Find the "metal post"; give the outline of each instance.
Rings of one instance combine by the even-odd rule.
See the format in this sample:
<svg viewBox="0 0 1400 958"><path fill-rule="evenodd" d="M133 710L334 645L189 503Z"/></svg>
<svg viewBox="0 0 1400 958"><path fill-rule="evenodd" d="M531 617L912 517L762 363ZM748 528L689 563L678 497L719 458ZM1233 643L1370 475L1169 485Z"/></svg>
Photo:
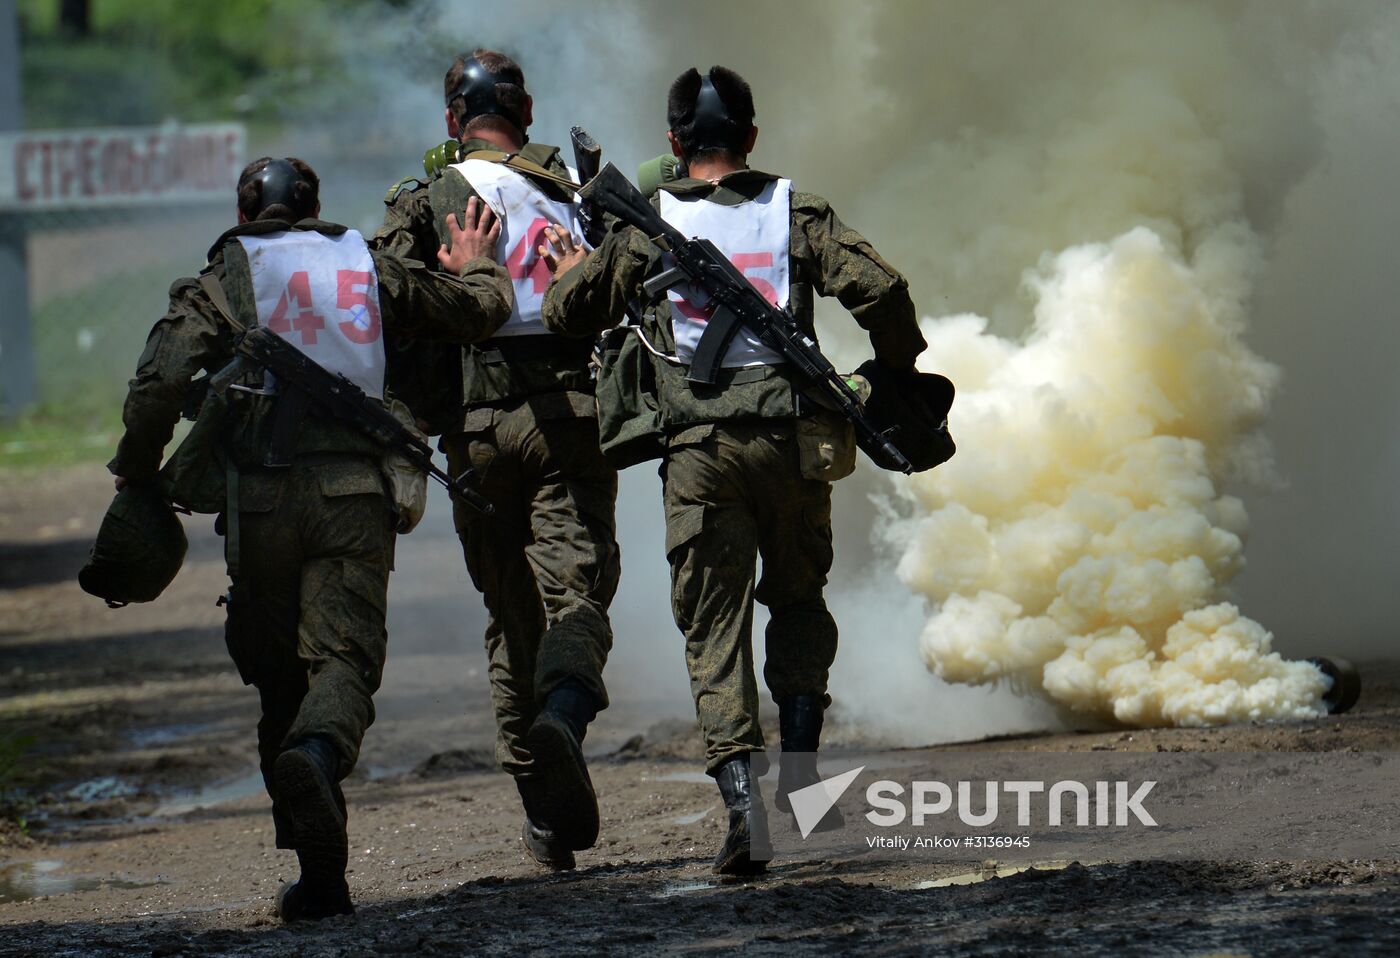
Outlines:
<svg viewBox="0 0 1400 958"><path fill-rule="evenodd" d="M12 419L36 402L36 386L32 333L29 309L27 256L23 214L7 216L0 214L0 416ZM0 132L17 131L23 129L17 0L0 0Z"/></svg>

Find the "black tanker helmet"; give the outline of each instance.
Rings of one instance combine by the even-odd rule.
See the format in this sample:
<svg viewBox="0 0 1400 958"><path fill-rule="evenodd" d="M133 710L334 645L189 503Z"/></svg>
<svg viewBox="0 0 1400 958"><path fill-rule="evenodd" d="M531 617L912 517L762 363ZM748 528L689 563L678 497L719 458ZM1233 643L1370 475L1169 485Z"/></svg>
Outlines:
<svg viewBox="0 0 1400 958"><path fill-rule="evenodd" d="M736 152L742 151L745 140L751 128L749 124L742 125L733 119L725 102L713 83L710 75L706 74L702 78L694 109L693 129L697 152L709 149L719 149Z"/></svg>
<svg viewBox="0 0 1400 958"><path fill-rule="evenodd" d="M299 204L296 194L298 185L303 185L314 192L316 187L293 165L289 158L272 159L259 170L241 179L238 185L240 195L248 184L256 182L260 185L258 206L255 211L243 211L249 220L255 220L265 210L274 205L281 205L290 210L296 210Z"/></svg>
<svg viewBox="0 0 1400 958"><path fill-rule="evenodd" d="M455 90L445 98L449 106L459 96L465 101L463 127L474 118L485 115L498 115L514 124L521 132L522 136L526 136L524 118L516 111L500 103L497 93L497 84L507 84L518 86L524 91L524 86L520 76L512 70L493 72L473 55L464 61L462 79Z"/></svg>

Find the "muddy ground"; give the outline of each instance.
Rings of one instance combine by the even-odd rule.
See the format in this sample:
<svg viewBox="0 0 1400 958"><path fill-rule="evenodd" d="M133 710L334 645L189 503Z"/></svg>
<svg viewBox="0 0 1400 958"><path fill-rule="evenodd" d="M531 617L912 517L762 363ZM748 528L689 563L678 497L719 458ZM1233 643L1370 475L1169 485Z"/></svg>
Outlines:
<svg viewBox="0 0 1400 958"><path fill-rule="evenodd" d="M481 616L439 504L401 549L391 622L391 660L360 768L350 782L352 888L359 914L310 927L283 928L270 912L271 897L294 873L294 857L273 847L268 805L254 770L255 697L237 678L221 644L221 546L202 520L190 522L191 552L184 571L160 602L113 612L80 592L73 581L110 494L105 471L93 466L0 475L0 744L26 736L33 744L4 788L27 827L0 826L0 955L313 955L721 952L1006 955L1396 954L1400 947L1400 864L1390 862L1048 863L1007 877L991 877L982 863L780 861L758 881L718 882L707 867L723 828L716 791L702 775L684 701L659 705L644 687L621 689L588 738L603 817L603 838L570 875L547 875L525 860L518 841L520 814L513 787L491 764L492 729L480 646ZM965 749L1110 750L1141 753L1146 768L1156 751L1394 749L1400 741L1400 664L1371 663L1360 708L1345 716L1277 726L1045 734L947 746Z"/></svg>

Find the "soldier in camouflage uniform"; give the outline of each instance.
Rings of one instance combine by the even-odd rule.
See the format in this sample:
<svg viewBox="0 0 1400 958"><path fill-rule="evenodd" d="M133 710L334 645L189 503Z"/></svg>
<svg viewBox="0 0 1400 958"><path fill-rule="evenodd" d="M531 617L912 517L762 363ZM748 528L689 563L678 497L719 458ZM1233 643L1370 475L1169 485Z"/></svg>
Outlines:
<svg viewBox="0 0 1400 958"><path fill-rule="evenodd" d="M722 873L761 869L758 853L765 821L746 757L764 747L750 643L754 598L769 608L764 678L779 707L784 760L779 795L817 780L815 759L838 632L822 596L833 557L829 483L855 467L849 427L807 404L779 357L742 330L728 349L717 386L688 382L685 369L706 320L703 293L683 287L647 300L641 329L655 353L656 398L667 436L662 472L674 618L685 636L687 661L710 774L716 777L730 814L730 830L714 867ZM812 336L812 292L836 297L870 335L878 361L908 371L924 347L905 280L815 194L791 191L786 181L745 165L757 134L751 92L739 75L717 66L705 77L691 69L672 85L668 102L669 140L689 174L662 185L653 203L682 233L710 238L775 304L783 305ZM545 325L562 334L590 336L609 326L662 267L661 253L638 230L616 226L587 259L557 232L556 281L545 294ZM755 584L755 557L763 557L763 577Z"/></svg>
<svg viewBox="0 0 1400 958"><path fill-rule="evenodd" d="M571 176L556 147L527 142L532 106L520 67L499 52L479 50L455 62L445 77L446 126L454 140L428 155L428 179L403 181L389 192L385 222L372 241L376 248L414 257L439 246L444 215L459 212L478 195L504 220L504 231L496 259L510 271L515 293L512 318L493 338L463 350L433 351L418 344L403 344L391 360L416 369L425 394L411 404L441 439L452 469L474 468L499 514L489 522L461 507L454 514L469 573L483 595L489 618L485 639L498 732L497 759L516 782L526 812L522 836L528 854L549 868L573 868L574 851L592 846L598 833L597 803L580 748L588 724L608 702L602 672L613 639L608 613L621 571L615 532L616 471L600 455L588 341L551 335L538 320L539 301L550 275L536 248L547 225L578 226L573 193L559 180Z"/></svg>
<svg viewBox="0 0 1400 958"><path fill-rule="evenodd" d="M257 736L262 772L273 803L277 846L297 850L302 877L278 898L284 919L317 918L353 911L346 882L346 808L339 784L355 766L364 733L375 715L371 698L379 684L386 654L386 594L398 521L381 466L384 450L352 426L307 413L297 427L291 466L274 470L263 466L279 398L233 387L218 452L229 460L225 479L228 506L219 517L232 581L228 597L227 646L243 678L258 689L263 709ZM126 429L110 465L119 489L130 483L182 488L183 478L161 468L162 455L199 371L219 371L234 359L235 322L244 327L261 321L305 352L310 342L331 340L336 319L370 349L380 327L466 342L491 334L509 315L510 284L493 257L497 227L472 209L465 232L454 228L454 250L432 253L444 269L429 271L422 263L370 251L357 233L319 219L319 182L304 162L263 158L245 169L238 193L239 224L215 241L203 276L173 283L168 313L153 327L122 414ZM371 266L343 286L356 301L350 312L333 310L334 299L310 301L316 271L293 273L277 313L263 317L249 259L256 244L317 243L317 234Z"/></svg>

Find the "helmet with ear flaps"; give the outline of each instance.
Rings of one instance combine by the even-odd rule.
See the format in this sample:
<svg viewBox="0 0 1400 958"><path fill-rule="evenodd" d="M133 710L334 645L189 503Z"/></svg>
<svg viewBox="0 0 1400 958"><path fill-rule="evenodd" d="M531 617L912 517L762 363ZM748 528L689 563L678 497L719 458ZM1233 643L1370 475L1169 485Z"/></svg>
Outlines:
<svg viewBox="0 0 1400 958"><path fill-rule="evenodd" d="M118 607L133 602L148 602L158 597L175 577L182 565L188 546L181 522L162 494L152 485L132 484L118 492L102 521L88 561L78 575L80 586L87 592L107 601L109 606Z"/></svg>
<svg viewBox="0 0 1400 958"><path fill-rule="evenodd" d="M751 126L742 126L732 118L728 107L712 81L711 76L707 74L702 79L694 110L693 131L697 150L718 149L733 151L742 151Z"/></svg>
<svg viewBox="0 0 1400 958"><path fill-rule="evenodd" d="M524 91L524 85L513 75L508 75L504 72L492 72L474 56L465 59L461 83L445 100L449 106L458 96L464 99L464 123L482 115L500 115L520 129L522 136L526 136L526 125L520 113L501 104L497 91L498 84L509 84L519 86Z"/></svg>

